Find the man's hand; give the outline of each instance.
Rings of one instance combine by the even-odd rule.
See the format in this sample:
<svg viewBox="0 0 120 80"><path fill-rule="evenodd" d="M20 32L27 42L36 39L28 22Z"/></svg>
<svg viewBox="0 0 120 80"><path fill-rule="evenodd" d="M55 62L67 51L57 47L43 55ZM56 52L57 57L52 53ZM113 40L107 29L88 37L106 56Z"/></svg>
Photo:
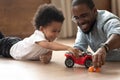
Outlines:
<svg viewBox="0 0 120 80"><path fill-rule="evenodd" d="M105 64L106 51L104 47L102 47L98 49L93 55L93 66L96 68L100 67Z"/></svg>

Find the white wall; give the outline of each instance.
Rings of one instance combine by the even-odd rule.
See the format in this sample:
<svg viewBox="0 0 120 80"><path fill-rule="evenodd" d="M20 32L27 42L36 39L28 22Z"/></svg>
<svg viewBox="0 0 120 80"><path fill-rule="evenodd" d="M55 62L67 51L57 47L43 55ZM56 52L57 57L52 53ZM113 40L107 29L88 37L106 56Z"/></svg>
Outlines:
<svg viewBox="0 0 120 80"><path fill-rule="evenodd" d="M72 37L75 36L75 30L73 29L75 29L72 25L71 15L72 17L71 12L71 0L51 0L52 4L54 4L59 8L61 8L65 17L65 19L62 29L60 36L62 38Z"/></svg>

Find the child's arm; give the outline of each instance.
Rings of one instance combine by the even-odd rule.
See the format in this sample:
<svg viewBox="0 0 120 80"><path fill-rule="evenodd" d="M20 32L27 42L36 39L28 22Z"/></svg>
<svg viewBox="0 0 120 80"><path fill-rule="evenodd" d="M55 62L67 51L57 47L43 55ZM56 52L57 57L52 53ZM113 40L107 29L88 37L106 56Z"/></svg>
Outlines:
<svg viewBox="0 0 120 80"><path fill-rule="evenodd" d="M72 47L65 45L55 42L42 41L39 42L36 42L37 44L44 48L46 48L52 50L58 51L59 50L70 50L68 49Z"/></svg>
<svg viewBox="0 0 120 80"><path fill-rule="evenodd" d="M74 53L75 56L78 56L79 52L79 51L74 48L71 47L66 45L55 42L41 41L39 42L35 42L42 47L52 50L58 51L61 50L67 50L73 53Z"/></svg>

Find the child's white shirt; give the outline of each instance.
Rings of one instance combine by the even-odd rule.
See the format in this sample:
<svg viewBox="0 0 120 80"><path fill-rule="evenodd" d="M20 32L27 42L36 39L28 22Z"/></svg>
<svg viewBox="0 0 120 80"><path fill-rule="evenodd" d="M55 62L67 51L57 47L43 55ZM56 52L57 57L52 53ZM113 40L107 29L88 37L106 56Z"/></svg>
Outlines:
<svg viewBox="0 0 120 80"><path fill-rule="evenodd" d="M18 42L12 46L10 50L10 54L14 59L21 60L39 60L39 56L42 54L44 54L48 52L49 51L51 50L47 49L46 49L35 43L36 42L46 40L44 35L43 32L39 31L40 30L35 30L35 31L31 36L26 38L21 41Z"/></svg>

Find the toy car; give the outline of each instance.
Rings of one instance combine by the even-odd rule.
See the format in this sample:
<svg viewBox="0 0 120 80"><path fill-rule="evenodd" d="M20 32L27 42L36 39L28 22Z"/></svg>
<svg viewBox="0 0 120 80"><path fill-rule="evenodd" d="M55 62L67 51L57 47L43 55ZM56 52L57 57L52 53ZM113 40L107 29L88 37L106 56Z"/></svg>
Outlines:
<svg viewBox="0 0 120 80"><path fill-rule="evenodd" d="M88 67L92 66L92 54L90 52L86 53L83 53L80 55L79 56L77 59L71 52L67 52L65 55L66 57L65 61L65 65L69 68L72 68L73 67L75 63L81 65L85 65L86 68L90 68Z"/></svg>

